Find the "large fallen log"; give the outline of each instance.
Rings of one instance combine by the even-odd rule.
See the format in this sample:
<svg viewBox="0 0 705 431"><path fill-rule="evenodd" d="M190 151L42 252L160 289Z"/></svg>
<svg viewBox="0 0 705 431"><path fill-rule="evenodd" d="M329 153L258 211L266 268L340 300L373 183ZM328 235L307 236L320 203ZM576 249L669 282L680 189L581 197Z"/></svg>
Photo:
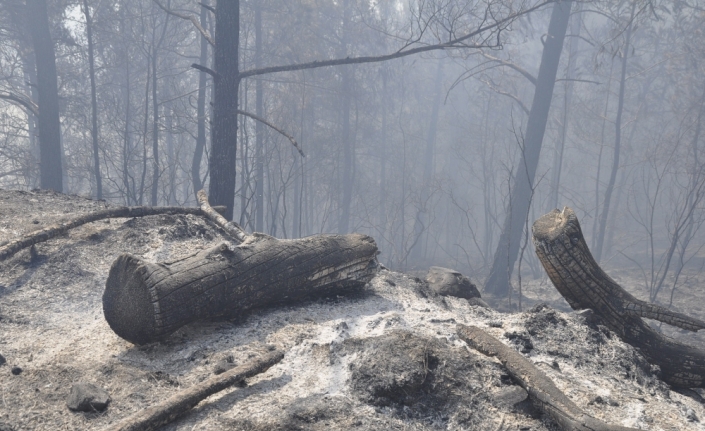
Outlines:
<svg viewBox="0 0 705 431"><path fill-rule="evenodd" d="M110 270L103 298L104 315L110 326L119 336L135 344L143 344L160 340L186 324L199 320L228 319L245 315L253 310L279 305L285 305L304 299L348 293L362 288L377 272L377 248L373 238L363 235L319 235L296 240L281 240L262 234L249 235L239 246L230 246L224 243L182 259L161 263L150 263L136 256L124 254L117 258Z"/></svg>
<svg viewBox="0 0 705 431"><path fill-rule="evenodd" d="M208 397L241 382L245 379L264 372L268 369L282 360L285 355L280 351L274 351L264 356L220 374L177 393L160 403L142 410L105 429L104 431L151 431L171 422L180 416L185 414L202 401Z"/></svg>
<svg viewBox="0 0 705 431"><path fill-rule="evenodd" d="M567 207L563 211L555 210L539 218L533 225L532 232L537 255L553 283L573 309L592 309L605 325L627 343L639 349L649 362L660 367L662 380L676 387L705 387L705 352L693 347L682 344L655 331L641 317L648 318L693 331L705 328L705 322L657 305L638 300L626 291L603 271L592 256L584 239L579 222L573 210Z"/></svg>
<svg viewBox="0 0 705 431"><path fill-rule="evenodd" d="M527 391L533 403L538 409L552 417L563 431L627 431L636 429L614 425L610 425L588 415L574 403L559 389L555 385L552 380L527 359L515 350L505 345L485 331L477 327L458 324L457 329L457 335L471 347L488 356L495 357L502 363L514 380Z"/></svg>

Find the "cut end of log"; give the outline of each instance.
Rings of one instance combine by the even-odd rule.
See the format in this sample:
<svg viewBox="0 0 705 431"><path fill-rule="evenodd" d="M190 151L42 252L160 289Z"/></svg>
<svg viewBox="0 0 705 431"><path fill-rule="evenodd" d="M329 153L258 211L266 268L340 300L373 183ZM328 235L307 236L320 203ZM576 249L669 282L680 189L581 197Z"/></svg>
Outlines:
<svg viewBox="0 0 705 431"><path fill-rule="evenodd" d="M128 254L123 254L112 264L106 284L106 288L102 298L104 315L111 329L119 336L126 340L138 345L154 341L156 331L155 312L147 285L144 282L144 274L147 264L143 260Z"/></svg>
<svg viewBox="0 0 705 431"><path fill-rule="evenodd" d="M555 209L536 220L532 227L532 233L535 240L543 242L551 242L557 239L561 234L565 233L566 226L569 222L573 221L577 222L577 218L573 210L567 206L561 211Z"/></svg>

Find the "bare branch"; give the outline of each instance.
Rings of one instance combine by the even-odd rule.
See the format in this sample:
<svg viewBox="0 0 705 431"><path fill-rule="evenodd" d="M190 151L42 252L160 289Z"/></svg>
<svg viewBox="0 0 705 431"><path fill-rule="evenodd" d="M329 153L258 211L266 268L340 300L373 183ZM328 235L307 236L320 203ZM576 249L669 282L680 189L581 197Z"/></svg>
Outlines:
<svg viewBox="0 0 705 431"><path fill-rule="evenodd" d="M157 6L168 14L182 19L191 21L198 30L203 37L209 42L211 46L215 46L215 42L211 36L200 24L198 20L195 16L182 14L169 9L162 5L159 0L152 0Z"/></svg>
<svg viewBox="0 0 705 431"><path fill-rule="evenodd" d="M197 3L204 8L210 11L215 14L216 13L216 9L213 7L202 2Z"/></svg>
<svg viewBox="0 0 705 431"><path fill-rule="evenodd" d="M522 75L533 84L536 85L536 78L530 73L521 67L513 63L490 55L483 52L482 51L481 55L489 60L493 62L499 63L501 65L506 66L518 72Z"/></svg>
<svg viewBox="0 0 705 431"><path fill-rule="evenodd" d="M218 73L211 69L205 66L200 65L196 63L192 63L191 67L203 72L204 72L212 76L214 80L216 80L220 79L220 75Z"/></svg>
<svg viewBox="0 0 705 431"><path fill-rule="evenodd" d="M247 70L240 73L240 78L244 78L254 76L272 73L310 69L333 66L352 64L359 64L381 62L404 57L420 53L440 50L455 49L480 48L489 47L485 44L467 44L464 42L473 37L492 29L501 29L503 25L508 24L519 17L539 9L547 4L554 3L556 0L545 0L539 4L522 11L512 14L491 24L483 26L467 34L444 43L423 46L411 49L404 50L406 46L400 50L390 54L375 56L371 56L349 57L345 58L288 65L268 67L264 68Z"/></svg>
<svg viewBox="0 0 705 431"><path fill-rule="evenodd" d="M238 110L237 113L253 119L262 123L266 125L272 129L276 131L287 138L297 150L302 157L306 157L304 153L293 136L292 136L263 118L249 112L241 110Z"/></svg>
<svg viewBox="0 0 705 431"><path fill-rule="evenodd" d="M486 81L482 81L492 90L497 93L505 96L509 97L514 100L527 115L529 115L530 111L528 107L515 95L511 93L501 90L493 83Z"/></svg>
<svg viewBox="0 0 705 431"><path fill-rule="evenodd" d="M0 93L0 99L3 99L11 101L22 106L31 112L33 115L38 116L39 108L37 104L32 101L19 96L12 93Z"/></svg>

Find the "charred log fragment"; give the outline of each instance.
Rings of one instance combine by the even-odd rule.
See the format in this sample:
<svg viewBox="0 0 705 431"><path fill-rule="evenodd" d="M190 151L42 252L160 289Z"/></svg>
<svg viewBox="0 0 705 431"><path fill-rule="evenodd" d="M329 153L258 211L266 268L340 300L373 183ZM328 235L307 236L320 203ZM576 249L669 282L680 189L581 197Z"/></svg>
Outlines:
<svg viewBox="0 0 705 431"><path fill-rule="evenodd" d="M560 211L556 209L538 219L532 227L533 239L537 255L553 283L574 310L592 309L605 325L627 343L637 348L649 362L660 367L662 380L676 387L705 387L705 352L693 347L682 344L655 331L641 317L653 319L694 332L705 327L705 322L657 305L639 300L626 291L603 271L593 257L584 239L579 222L573 210L567 207Z"/></svg>

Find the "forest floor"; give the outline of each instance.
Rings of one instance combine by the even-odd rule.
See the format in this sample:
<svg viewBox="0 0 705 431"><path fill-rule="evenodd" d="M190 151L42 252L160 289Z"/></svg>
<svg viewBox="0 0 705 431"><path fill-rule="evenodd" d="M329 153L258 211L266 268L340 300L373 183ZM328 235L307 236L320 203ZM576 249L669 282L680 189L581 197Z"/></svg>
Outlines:
<svg viewBox="0 0 705 431"><path fill-rule="evenodd" d="M239 322L210 322L188 325L160 343L137 347L113 334L103 317L101 299L110 264L122 253L132 253L157 262L184 256L226 239L214 225L198 216L156 216L94 222L37 246L34 256L27 249L0 264L0 353L8 362L0 367L0 430L99 430L207 378L222 364L243 362L275 345L286 353L283 361L239 387L214 395L163 430L515 430L557 430L552 420L536 411L499 363L468 348L455 334L456 323L479 326L520 351L542 370L581 408L604 421L645 430L705 430L705 408L697 391L676 392L660 381L640 355L601 326L588 326L579 313L570 312L551 284L544 279L525 283L524 312L506 313L470 305L465 299L433 296L418 278L382 269L359 296L332 298L265 311ZM49 192L0 191L0 243L67 218L104 208L106 203ZM104 388L112 398L105 412L79 413L68 410L66 400L72 384L85 381ZM705 318L703 289L677 292L675 306L694 317ZM636 272L609 272L626 288L643 299ZM703 335L667 330L670 335L705 347ZM552 306L534 305L544 301Z"/></svg>

